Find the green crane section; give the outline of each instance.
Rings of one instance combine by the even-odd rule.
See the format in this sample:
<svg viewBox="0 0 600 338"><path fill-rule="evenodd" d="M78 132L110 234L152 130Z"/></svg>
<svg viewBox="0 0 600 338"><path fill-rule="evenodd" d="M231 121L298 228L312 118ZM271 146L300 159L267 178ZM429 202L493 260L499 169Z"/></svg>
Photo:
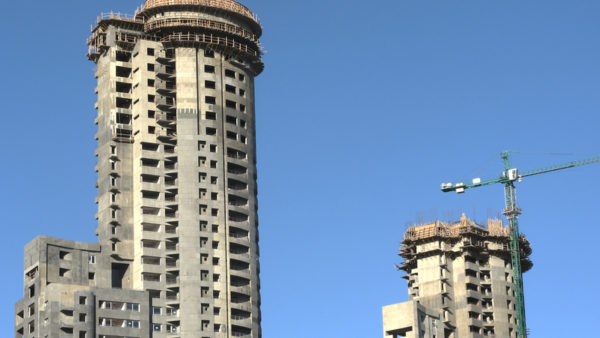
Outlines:
<svg viewBox="0 0 600 338"><path fill-rule="evenodd" d="M499 178L485 181L478 178L473 179L471 183L443 183L440 189L444 192L456 191L458 193L463 193L468 189L499 183L504 184L505 200L505 207L504 214L509 222L510 236L510 245L511 259L514 282L514 295L516 306L516 312L517 338L527 338L524 301L523 285L521 267L521 258L519 244L519 232L518 217L521 213L521 209L517 206L515 181L521 182L522 178L590 164L600 162L600 156L587 159L569 162L549 167L541 168L521 173L515 168L511 168L510 151L505 151L500 154L504 164L504 170Z"/></svg>

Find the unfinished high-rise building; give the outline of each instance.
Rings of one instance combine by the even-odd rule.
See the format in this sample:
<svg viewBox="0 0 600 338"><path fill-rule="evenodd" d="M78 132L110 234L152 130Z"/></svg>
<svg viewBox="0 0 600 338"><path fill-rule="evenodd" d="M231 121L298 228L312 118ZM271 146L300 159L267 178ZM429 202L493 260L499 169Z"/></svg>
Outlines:
<svg viewBox="0 0 600 338"><path fill-rule="evenodd" d="M97 337L101 338L136 337L261 337L261 327L256 173L254 79L263 69L259 39L262 31L256 15L234 0L147 0L133 15L111 13L98 18L88 42L88 58L97 64L97 133L98 213L97 244L76 242L42 236L28 244L25 251L25 297L16 304L15 337Z"/></svg>
<svg viewBox="0 0 600 338"><path fill-rule="evenodd" d="M405 259L399 269L405 271L409 290L409 301L383 307L383 316L384 338L408 337L413 338L455 338L516 337L515 306L508 228L503 227L500 220L488 220L487 229L467 219L464 214L458 223L448 224L439 221L429 224L410 227L405 234L400 254ZM531 252L529 242L521 235L520 242L522 268L524 272L531 268L532 264L528 257Z"/></svg>

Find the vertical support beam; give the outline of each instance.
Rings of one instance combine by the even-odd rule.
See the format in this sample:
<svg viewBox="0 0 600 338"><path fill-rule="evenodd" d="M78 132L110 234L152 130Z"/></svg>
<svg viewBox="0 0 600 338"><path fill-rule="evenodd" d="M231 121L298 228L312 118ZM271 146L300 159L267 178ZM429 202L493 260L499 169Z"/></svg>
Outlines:
<svg viewBox="0 0 600 338"><path fill-rule="evenodd" d="M206 298L202 296L201 290L209 281L202 281L202 271L212 271L212 265L207 262L202 262L200 258L201 250L199 235L199 204L198 157L192 155L198 152L198 117L200 110L198 97L199 93L198 83L197 54L197 48L177 47L175 51L176 82L177 92L177 137L178 189L179 207L178 212L179 250L180 270L179 275L180 281L179 285L181 330L179 334L183 337L199 337L205 335L212 335L212 320L208 328L203 325L212 318L202 308L203 304L209 303Z"/></svg>

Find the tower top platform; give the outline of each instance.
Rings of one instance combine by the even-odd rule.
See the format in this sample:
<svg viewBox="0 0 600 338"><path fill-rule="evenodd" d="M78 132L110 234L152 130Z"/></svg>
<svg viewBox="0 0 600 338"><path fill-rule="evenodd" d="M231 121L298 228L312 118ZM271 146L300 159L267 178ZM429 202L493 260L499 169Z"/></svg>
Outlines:
<svg viewBox="0 0 600 338"><path fill-rule="evenodd" d="M197 6L210 7L227 11L232 12L250 19L260 26L260 24L257 16L245 6L240 3L233 0L146 0L140 11L142 12L149 11L153 9L169 6Z"/></svg>

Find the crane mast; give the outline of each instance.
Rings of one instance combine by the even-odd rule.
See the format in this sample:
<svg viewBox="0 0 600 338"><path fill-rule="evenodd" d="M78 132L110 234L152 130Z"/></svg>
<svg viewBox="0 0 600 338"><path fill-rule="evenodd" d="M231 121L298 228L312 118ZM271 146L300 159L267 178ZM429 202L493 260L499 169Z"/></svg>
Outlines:
<svg viewBox="0 0 600 338"><path fill-rule="evenodd" d="M500 178L484 181L479 178L472 179L472 183L466 184L463 182L454 184L450 183L442 183L441 188L443 192L455 191L458 193L463 193L468 189L499 183L504 184L505 204L504 214L509 222L511 263L513 274L513 285L515 303L517 332L517 338L527 338L527 333L525 315L523 285L521 265L521 254L519 244L520 235L519 230L518 217L521 213L521 209L517 205L515 181L519 182L525 177L536 175L579 166L600 162L600 155L589 159L568 162L563 164L529 171L520 175L517 169L511 168L510 151L504 151L500 154L504 165L504 170Z"/></svg>
<svg viewBox="0 0 600 338"><path fill-rule="evenodd" d="M514 180L509 180L505 185L504 189L505 193L505 207L504 214L509 222L510 240L511 265L513 272L513 286L516 309L517 338L525 338L527 334L526 329L523 286L521 266L521 259L519 243L520 234L518 224L518 217L522 210L517 206L516 191L514 184ZM504 152L501 154L504 164L504 170L505 176L509 176L510 164L509 152Z"/></svg>

